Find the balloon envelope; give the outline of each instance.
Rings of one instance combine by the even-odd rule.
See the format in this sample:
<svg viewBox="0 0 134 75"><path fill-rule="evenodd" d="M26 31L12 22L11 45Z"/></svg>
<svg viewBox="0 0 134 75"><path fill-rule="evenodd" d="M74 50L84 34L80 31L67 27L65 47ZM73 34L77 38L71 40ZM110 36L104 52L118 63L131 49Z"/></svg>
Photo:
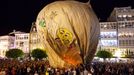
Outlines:
<svg viewBox="0 0 134 75"><path fill-rule="evenodd" d="M100 29L98 20L92 9L88 4L75 1L57 1L50 4L49 4L42 9L38 15L36 22L38 34L40 35L41 42L40 47L41 45L41 48L45 49L48 55L51 66L58 67L63 67L74 66L78 65L82 63L90 63L90 62L92 59L96 50L97 45L98 43L99 29Z"/></svg>

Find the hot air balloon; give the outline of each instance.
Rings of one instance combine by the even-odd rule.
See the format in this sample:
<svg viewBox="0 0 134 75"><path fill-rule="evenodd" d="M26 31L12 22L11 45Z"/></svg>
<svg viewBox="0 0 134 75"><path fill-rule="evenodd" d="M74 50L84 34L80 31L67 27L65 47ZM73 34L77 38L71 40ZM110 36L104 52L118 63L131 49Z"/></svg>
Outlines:
<svg viewBox="0 0 134 75"><path fill-rule="evenodd" d="M56 67L65 67L76 66L80 64L90 64L90 63L93 58L96 51L97 46L98 42L99 34L100 31L99 22L90 5L90 4L78 2L79 1L58 1L51 3L44 7L39 13L37 17L36 23L37 31L40 37L41 42L40 43L40 48L43 48L47 52L49 60L51 66Z"/></svg>

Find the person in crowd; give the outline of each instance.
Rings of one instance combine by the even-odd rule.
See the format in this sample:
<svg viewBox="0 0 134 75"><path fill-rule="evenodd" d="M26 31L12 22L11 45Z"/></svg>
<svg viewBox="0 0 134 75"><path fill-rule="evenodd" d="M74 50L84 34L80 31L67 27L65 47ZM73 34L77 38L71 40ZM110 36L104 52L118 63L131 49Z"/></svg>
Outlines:
<svg viewBox="0 0 134 75"><path fill-rule="evenodd" d="M0 75L134 75L134 62L128 63L118 63L102 62L97 62L90 65L90 67L86 67L82 65L74 66L76 67L64 68L54 68L50 66L48 61L47 60L41 61L43 60L37 61L32 60L26 61L28 60L22 60L21 62L18 60L13 60L8 59L4 60L0 60Z"/></svg>

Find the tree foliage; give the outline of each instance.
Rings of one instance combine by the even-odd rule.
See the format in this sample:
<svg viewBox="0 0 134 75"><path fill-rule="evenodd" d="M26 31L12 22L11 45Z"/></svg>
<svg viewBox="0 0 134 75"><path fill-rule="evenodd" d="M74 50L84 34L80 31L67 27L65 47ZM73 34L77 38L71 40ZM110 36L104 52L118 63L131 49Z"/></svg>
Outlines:
<svg viewBox="0 0 134 75"><path fill-rule="evenodd" d="M41 49L37 48L38 49L34 49L31 54L33 58L34 57L36 59L42 59L47 57L46 51L45 51Z"/></svg>
<svg viewBox="0 0 134 75"><path fill-rule="evenodd" d="M15 59L19 57L22 57L24 54L22 50L18 49L9 49L6 53L6 57L10 58L14 58Z"/></svg>
<svg viewBox="0 0 134 75"><path fill-rule="evenodd" d="M110 51L101 50L97 52L96 56L102 58L106 59L107 58L111 58L113 56L112 53L108 52Z"/></svg>

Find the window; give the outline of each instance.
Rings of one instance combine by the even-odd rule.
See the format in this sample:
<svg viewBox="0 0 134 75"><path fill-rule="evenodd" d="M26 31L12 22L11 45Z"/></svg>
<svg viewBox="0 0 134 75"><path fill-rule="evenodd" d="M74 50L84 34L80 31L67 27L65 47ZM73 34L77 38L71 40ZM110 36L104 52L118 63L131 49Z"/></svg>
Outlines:
<svg viewBox="0 0 134 75"><path fill-rule="evenodd" d="M122 15L118 15L118 17L122 17Z"/></svg>
<svg viewBox="0 0 134 75"><path fill-rule="evenodd" d="M16 37L16 41L18 39L17 35Z"/></svg>
<svg viewBox="0 0 134 75"><path fill-rule="evenodd" d="M122 40L119 40L119 45L122 46Z"/></svg>
<svg viewBox="0 0 134 75"><path fill-rule="evenodd" d="M132 15L128 15L128 17L132 17Z"/></svg>
<svg viewBox="0 0 134 75"><path fill-rule="evenodd" d="M36 31L35 27L34 29L33 27L33 31Z"/></svg>
<svg viewBox="0 0 134 75"><path fill-rule="evenodd" d="M122 46L126 45L125 44L125 41L123 39L122 41Z"/></svg>
<svg viewBox="0 0 134 75"><path fill-rule="evenodd" d="M132 40L132 44L134 47L134 40Z"/></svg>
<svg viewBox="0 0 134 75"><path fill-rule="evenodd" d="M132 46L131 40L129 40L129 45Z"/></svg>
<svg viewBox="0 0 134 75"><path fill-rule="evenodd" d="M124 19L127 15L123 15Z"/></svg>
<svg viewBox="0 0 134 75"><path fill-rule="evenodd" d="M127 40L125 42L127 47L129 45L129 41Z"/></svg>
<svg viewBox="0 0 134 75"><path fill-rule="evenodd" d="M16 42L16 45L18 45L18 42Z"/></svg>
<svg viewBox="0 0 134 75"><path fill-rule="evenodd" d="M20 42L20 47L23 47L24 46L24 42Z"/></svg>

